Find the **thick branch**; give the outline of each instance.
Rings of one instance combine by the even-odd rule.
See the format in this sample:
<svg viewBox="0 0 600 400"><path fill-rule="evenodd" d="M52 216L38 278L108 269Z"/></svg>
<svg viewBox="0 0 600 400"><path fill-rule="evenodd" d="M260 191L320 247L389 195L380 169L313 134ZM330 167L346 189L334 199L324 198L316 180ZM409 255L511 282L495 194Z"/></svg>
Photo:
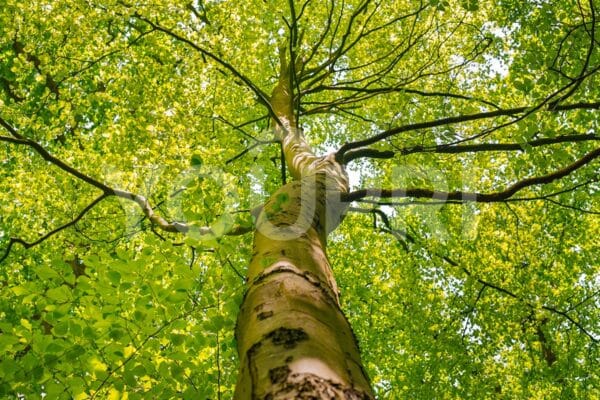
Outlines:
<svg viewBox="0 0 600 400"><path fill-rule="evenodd" d="M390 198L395 197L407 197L428 198L445 201L469 201L487 203L505 201L519 191L525 188L536 185L547 184L555 180L563 178L576 170L588 164L600 156L600 148L590 152L573 163L559 170L549 174L537 177L533 177L519 181L504 190L498 192L486 193L456 191L450 192L438 191L430 189L420 188L396 189L362 189L343 195L342 200L348 202L359 200L366 197Z"/></svg>
<svg viewBox="0 0 600 400"><path fill-rule="evenodd" d="M458 94L450 92L430 92L407 88L401 85L377 87L369 87L371 83L363 85L362 87L345 86L332 84L328 85L323 84L303 91L302 95L312 94L324 91L332 91L351 92L367 94L384 95L391 93L400 93L413 94L424 97L435 97L450 98L469 101L476 101L498 109L499 107L491 102L465 95ZM308 102L305 104L325 104L316 102L312 103Z"/></svg>
<svg viewBox="0 0 600 400"><path fill-rule="evenodd" d="M20 135L16 137L0 136L0 141L8 142L14 144L25 145L31 147L47 161L55 165L59 168L73 176L101 190L106 195L114 194L113 189L101 182L64 163L64 162L50 154L45 148L35 141L25 138ZM0 124L6 128L6 126L10 126L0 117ZM10 133L16 132L16 130L12 129L8 129Z"/></svg>
<svg viewBox="0 0 600 400"><path fill-rule="evenodd" d="M466 145L454 145L416 146L400 148L394 151L389 150L383 151L367 148L352 150L346 153L343 158L343 163L347 163L359 158L377 158L386 159L394 157L397 154L405 155L417 153L435 153L454 154L470 152L517 151L522 151L529 147L537 147L554 144L563 143L571 143L587 141L596 141L600 140L600 136L593 134L583 134L579 135L562 135L551 138L546 138L528 141L521 143L485 143Z"/></svg>
<svg viewBox="0 0 600 400"><path fill-rule="evenodd" d="M345 154L351 150L368 146L396 135L400 133L459 123L505 116L518 116L529 111L532 107L519 107L517 108L496 110L487 112L449 117L436 120L405 125L387 130L366 139L344 144L336 154L336 160L341 163L344 158ZM563 105L557 105L547 109L547 111L556 112L577 109L600 109L600 102L582 103Z"/></svg>

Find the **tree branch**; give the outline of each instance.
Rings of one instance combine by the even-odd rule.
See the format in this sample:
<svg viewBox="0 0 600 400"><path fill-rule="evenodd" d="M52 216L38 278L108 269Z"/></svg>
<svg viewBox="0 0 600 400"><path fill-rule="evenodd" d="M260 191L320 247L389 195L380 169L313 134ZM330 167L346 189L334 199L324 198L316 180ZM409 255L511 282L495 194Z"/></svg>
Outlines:
<svg viewBox="0 0 600 400"><path fill-rule="evenodd" d="M132 353L121 361L118 365L114 365L113 368L109 369L105 377L100 382L96 389L92 393L90 399L95 399L101 392L101 390L112 377L114 374L124 367L137 356L140 351L150 340L155 338L165 329L178 320L187 318L187 317L195 312L198 304L192 302L192 307L178 315L168 320L162 322L161 325L143 339L139 345L132 342L134 346Z"/></svg>
<svg viewBox="0 0 600 400"><path fill-rule="evenodd" d="M590 185L591 183L598 182L599 178L592 178L584 182L565 189L539 196L525 197L512 197L509 199L504 200L505 204L514 202L537 201L547 201L564 208L568 208L585 213L600 215L600 212L592 210L588 210L565 204L559 202L551 199L562 194L574 191L581 187ZM448 204L463 204L463 201L455 200L420 201L414 200L402 202L382 201L378 201L362 199L358 202L382 206L401 207L417 205L434 206Z"/></svg>
<svg viewBox="0 0 600 400"><path fill-rule="evenodd" d="M564 177L578 169L588 164L600 156L600 148L599 148L588 153L573 163L561 169L549 174L541 176L528 178L517 182L506 189L498 192L486 193L455 191L451 192L437 191L431 189L419 188L395 189L375 189L371 188L358 190L347 194L342 194L342 201L349 202L355 201L367 197L389 198L396 197L406 197L429 198L444 201L469 201L487 203L505 201L519 191L525 188L536 185L547 184L553 181Z"/></svg>
<svg viewBox="0 0 600 400"><path fill-rule="evenodd" d="M164 33L179 41L188 45L197 51L211 59L224 67L243 82L257 97L260 103L261 103L266 107L273 118L277 120L277 117L274 112L267 94L263 91L246 76L239 71L232 65L215 54L199 46L192 41L176 33L169 29L162 26L157 23L153 22L137 13L136 12L135 17L149 25L156 30Z"/></svg>
<svg viewBox="0 0 600 400"><path fill-rule="evenodd" d="M478 283L495 290L523 303L531 309L536 309L537 307L509 290L480 278L478 277L474 277L469 270L464 267L460 268L469 276L475 279ZM541 305L541 308L561 316L566 319L583 333L591 339L593 343L598 343L600 340L582 326L582 324L574 320L568 313L551 306ZM454 266L458 266L458 264L446 257L442 258Z"/></svg>
<svg viewBox="0 0 600 400"><path fill-rule="evenodd" d="M343 162L345 154L351 150L365 147L401 133L447 125L451 125L459 123L505 116L518 116L529 111L532 107L516 107L518 108L503 109L486 112L449 117L436 120L405 125L387 130L380 133L369 138L353 142L346 143L340 147L336 154L336 161ZM556 112L577 109L600 109L600 102L594 102L592 103L580 103L564 105L556 105L551 108L547 108L547 111Z"/></svg>
<svg viewBox="0 0 600 400"><path fill-rule="evenodd" d="M349 207L347 212L355 212L365 214L373 214L373 227L378 230L385 233L391 234L398 242L403 248L407 253L409 250L407 242L415 243L415 239L405 230L394 229L392 226L388 216L381 210L376 208L366 209L353 207ZM377 216L380 217L384 225L384 227L377 226Z"/></svg>
<svg viewBox="0 0 600 400"><path fill-rule="evenodd" d="M312 94L324 91L331 91L352 92L368 94L384 95L391 93L400 93L413 94L424 97L437 97L459 99L457 100L474 101L479 102L497 109L501 109L497 105L485 100L465 95L458 94L450 92L441 92L437 91L431 92L407 88L401 85L378 87L369 87L370 83L361 87L357 87L332 84L328 85L322 84L313 88L310 88L302 92L303 95ZM321 104L323 103L312 102L308 102L305 104Z"/></svg>
<svg viewBox="0 0 600 400"><path fill-rule="evenodd" d="M102 191L106 195L114 194L113 189L101 182L64 163L64 162L50 154L45 148L35 141L25 138L17 133L12 127L8 130L7 126L11 127L5 120L0 117L0 124L4 127L16 137L0 136L0 141L2 141L20 145L25 145L34 149L37 153L41 155L43 159L53 164L64 171L77 178Z"/></svg>
<svg viewBox="0 0 600 400"><path fill-rule="evenodd" d="M577 77L573 80L574 84L568 92L552 103L553 108L554 107L574 94L583 82L586 77L586 74L590 64L591 58L595 48L595 36L596 18L594 4L594 0L589 0L589 4L591 13L591 27L589 32L590 38L590 43L588 47L586 57L580 73ZM586 25L584 17L584 27ZM583 16L583 10L582 12L582 18Z"/></svg>
<svg viewBox="0 0 600 400"><path fill-rule="evenodd" d="M190 225L179 222L169 222L155 212L148 199L141 195L123 190L113 188L90 176L85 174L77 169L72 167L50 154L42 145L19 134L17 130L5 120L0 117L0 126L4 127L12 136L6 136L0 135L0 141L20 145L24 145L32 148L46 160L60 169L94 187L102 191L102 194L80 212L77 217L44 235L33 242L28 242L20 238L11 238L7 248L4 254L0 259L0 263L7 257L14 244L18 243L27 248L37 245L55 234L67 228L76 224L90 210L101 201L108 197L113 196L135 202L141 209L144 215L155 225L166 232L179 233L186 233L190 231ZM225 235L241 235L252 231L253 228L239 225L234 225ZM202 235L213 234L211 227L198 227L198 233Z"/></svg>
<svg viewBox="0 0 600 400"><path fill-rule="evenodd" d="M36 240L32 242L28 242L21 238L12 237L4 253L0 258L0 264L7 258L14 244L21 244L26 250L41 243L47 239L65 229L74 225L78 222L95 206L103 200L108 197L106 194L102 194L85 207L75 218L68 222L52 230Z"/></svg>
<svg viewBox="0 0 600 400"><path fill-rule="evenodd" d="M563 143L570 143L588 141L596 141L600 140L600 136L593 134L583 134L579 135L562 135L551 138L546 138L528 141L521 143L485 143L466 145L448 145L444 144L432 146L416 146L399 148L394 151L390 150L383 151L375 149L363 148L348 151L343 158L343 163L347 163L359 158L377 158L384 159L393 158L395 154L407 155L417 153L435 153L454 154L470 152L507 151L522 151L529 147L537 147L554 144Z"/></svg>
<svg viewBox="0 0 600 400"><path fill-rule="evenodd" d="M460 269L468 276L484 286L494 290L522 303L531 309L534 310L538 308L536 305L519 296L515 293L501 286L483 279L477 276L473 275L471 271L449 257L441 254L437 252L433 252L434 255L440 258L452 266ZM600 339L597 338L591 333L580 323L572 318L567 312L571 310L562 311L554 307L546 305L539 306L543 309L558 315L566 319L574 326L591 339L592 342L596 343L600 342Z"/></svg>

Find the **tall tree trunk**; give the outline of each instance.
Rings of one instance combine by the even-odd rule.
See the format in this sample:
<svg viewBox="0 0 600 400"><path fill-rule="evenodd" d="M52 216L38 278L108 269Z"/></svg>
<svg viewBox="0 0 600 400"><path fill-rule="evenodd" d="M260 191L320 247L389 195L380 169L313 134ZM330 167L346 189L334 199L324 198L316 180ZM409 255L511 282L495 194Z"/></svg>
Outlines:
<svg viewBox="0 0 600 400"><path fill-rule="evenodd" d="M239 313L236 331L240 368L234 399L372 399L373 395L368 379L361 363L356 339L349 324L340 307L338 289L326 253L326 235L339 225L344 209L340 200L341 194L348 191L348 180L344 169L332 156L316 157L296 126L293 110L293 94L289 66L282 53L280 81L272 93L271 104L277 118L274 118L275 134L282 142L287 167L294 180L277 190L266 203L257 219L252 260L249 264L247 290Z"/></svg>

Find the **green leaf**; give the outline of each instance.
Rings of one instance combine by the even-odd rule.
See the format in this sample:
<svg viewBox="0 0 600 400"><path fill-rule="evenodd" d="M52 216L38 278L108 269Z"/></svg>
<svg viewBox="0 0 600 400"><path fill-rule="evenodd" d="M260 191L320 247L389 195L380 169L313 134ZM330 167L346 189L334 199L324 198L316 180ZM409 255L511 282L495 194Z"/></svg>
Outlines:
<svg viewBox="0 0 600 400"><path fill-rule="evenodd" d="M70 289L69 289L65 286L58 286L60 287L50 289L46 292L46 296L50 299L53 300L58 303L62 303L66 302L71 299L71 294Z"/></svg>
<svg viewBox="0 0 600 400"><path fill-rule="evenodd" d="M112 284L117 285L120 283L121 279L121 274L117 271L110 270L112 271L108 271L107 275L109 279Z"/></svg>
<svg viewBox="0 0 600 400"><path fill-rule="evenodd" d="M68 332L68 321L61 321L53 326L52 331L56 336L66 336Z"/></svg>
<svg viewBox="0 0 600 400"><path fill-rule="evenodd" d="M175 346L179 346L184 343L185 337L186 336L178 334L174 334L172 335L171 336L171 343Z"/></svg>
<svg viewBox="0 0 600 400"><path fill-rule="evenodd" d="M38 277L42 279L49 280L56 279L60 279L60 275L53 269L47 266L43 265L35 269L35 272Z"/></svg>
<svg viewBox="0 0 600 400"><path fill-rule="evenodd" d="M202 166L203 162L201 156L197 154L193 154L190 161L190 165L194 167L198 167Z"/></svg>

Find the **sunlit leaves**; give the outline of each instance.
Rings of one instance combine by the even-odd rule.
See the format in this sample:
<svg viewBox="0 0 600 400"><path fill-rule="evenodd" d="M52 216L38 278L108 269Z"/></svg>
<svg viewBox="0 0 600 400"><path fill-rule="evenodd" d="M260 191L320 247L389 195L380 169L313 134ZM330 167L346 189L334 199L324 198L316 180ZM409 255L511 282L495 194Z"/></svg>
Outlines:
<svg viewBox="0 0 600 400"><path fill-rule="evenodd" d="M4 0L0 15L0 116L68 164L108 184L146 196L164 218L191 224L191 235L181 236L156 232L134 203L104 200L75 225L28 251L17 245L0 268L0 397L104 398L231 398L237 369L233 335L252 239L221 237L235 223L252 226L252 210L282 183L279 146L272 142L268 113L253 91L232 72L184 42L154 29L142 17L169 29L225 61L268 94L276 82L279 65L277 47L290 44L289 8L285 2L250 0L241 5L230 1L161 2L83 1L23 2ZM522 192L525 202L490 205L414 204L415 198L384 207L390 227L364 203L362 213L352 212L329 240L329 253L341 291L342 304L359 339L365 364L379 398L585 398L598 384L598 243L600 233L597 164L591 164L565 179ZM591 1L422 1L307 1L298 23L302 40L293 51L299 56L298 114L309 143L321 154L396 126L511 107L529 107L523 118L501 117L407 132L374 144L374 149L398 151L392 160L362 160L349 166L351 183L358 187L424 187L442 190L494 191L522 179L555 171L598 146L595 141L532 148L527 141L573 134L598 134L598 110L547 111L549 106L577 87L563 103L598 102L598 32L591 48ZM29 148L3 144L0 150L0 252L14 235L31 241L73 218L99 193L50 165ZM465 143L520 143L520 151L453 154L415 153L404 156L399 149ZM213 227L212 236L198 233L206 225Z"/></svg>

